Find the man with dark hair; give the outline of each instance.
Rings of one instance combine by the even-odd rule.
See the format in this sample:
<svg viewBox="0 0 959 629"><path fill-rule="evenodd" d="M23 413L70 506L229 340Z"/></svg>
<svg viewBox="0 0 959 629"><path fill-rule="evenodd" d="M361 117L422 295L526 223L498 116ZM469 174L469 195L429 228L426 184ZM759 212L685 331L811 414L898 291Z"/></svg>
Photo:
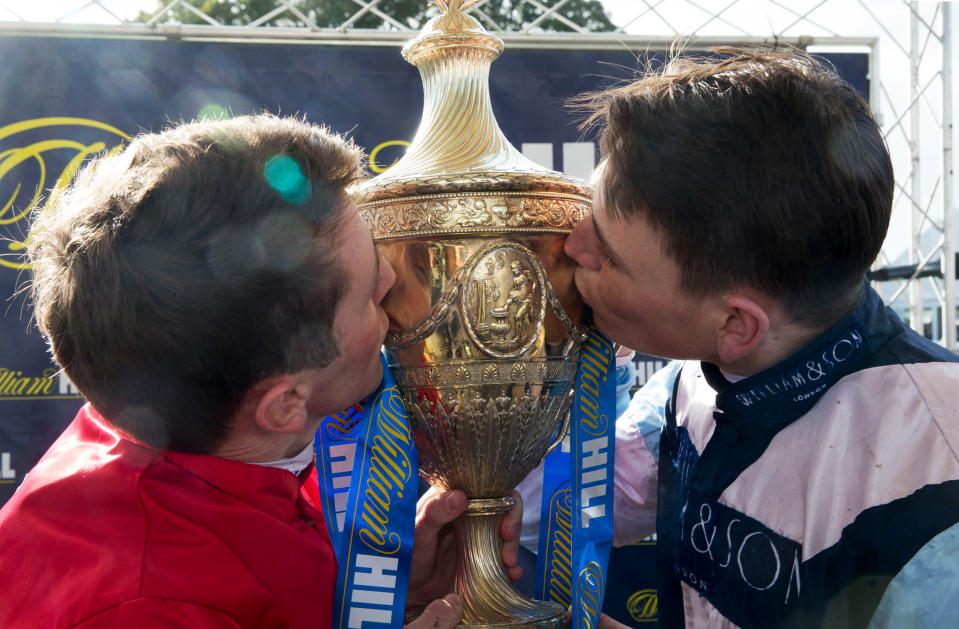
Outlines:
<svg viewBox="0 0 959 629"><path fill-rule="evenodd" d="M907 329L863 279L885 239L894 185L890 159L882 136L864 100L832 71L802 53L723 50L712 59L677 58L633 84L594 96L595 122L604 123L594 214L575 228L565 247L578 264L575 282L599 325L612 339L641 352L680 359L658 378L662 400L648 400L641 390L617 426L615 540L621 545L657 533L660 627L728 627L901 626L902 619L930 623L947 604L902 595L919 586L955 584L959 553L935 550L959 547L959 405L957 356Z"/></svg>
<svg viewBox="0 0 959 629"><path fill-rule="evenodd" d="M327 627L331 622L336 563L322 513L314 505L313 436L321 417L349 407L376 389L383 375L379 354L388 323L380 302L395 278L345 191L361 174L361 151L326 130L295 119L264 115L178 125L160 134L141 135L120 152L94 161L36 217L29 245L36 319L57 362L89 401L0 512L0 571L13 576L0 593L0 627ZM435 591L437 530L463 510L465 496L431 496L418 513L417 550L409 595L418 604ZM454 627L461 614L461 602L452 594L433 603L411 626Z"/></svg>

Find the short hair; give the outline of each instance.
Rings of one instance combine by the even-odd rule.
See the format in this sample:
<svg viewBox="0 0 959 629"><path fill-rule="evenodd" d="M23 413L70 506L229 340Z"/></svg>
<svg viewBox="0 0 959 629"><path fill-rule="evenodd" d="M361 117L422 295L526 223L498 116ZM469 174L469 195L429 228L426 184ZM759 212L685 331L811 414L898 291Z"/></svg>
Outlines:
<svg viewBox="0 0 959 629"><path fill-rule="evenodd" d="M746 285L779 300L793 320L815 326L829 325L850 310L858 300L866 271L879 253L888 227L894 186L892 165L884 139L864 99L831 69L801 51L718 49L703 58L677 56L634 83L585 98L593 113L587 122L602 125L601 152L606 163L603 189L607 209L618 219L639 213L663 236L663 249L681 268L683 290L689 294L712 295Z"/></svg>
<svg viewBox="0 0 959 629"><path fill-rule="evenodd" d="M227 434L231 419L250 388L264 377L328 365L339 353L333 327L336 307L345 291L345 273L336 260L332 239L347 213L347 187L361 176L362 153L355 146L324 129L297 119L264 114L181 124L157 134L141 134L120 152L91 161L63 193L55 193L45 207L36 210L28 246L35 317L57 363L94 407L117 428L154 447L194 453L211 453Z"/></svg>

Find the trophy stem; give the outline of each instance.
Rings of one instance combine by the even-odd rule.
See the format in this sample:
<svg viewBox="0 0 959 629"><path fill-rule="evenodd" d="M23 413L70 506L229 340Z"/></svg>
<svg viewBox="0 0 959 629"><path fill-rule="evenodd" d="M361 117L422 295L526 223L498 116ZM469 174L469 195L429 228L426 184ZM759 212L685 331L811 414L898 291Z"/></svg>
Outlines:
<svg viewBox="0 0 959 629"><path fill-rule="evenodd" d="M509 497L497 499L470 499L465 514L455 521L458 549L454 591L462 598L464 606L463 618L460 627L485 627L557 629L563 626L567 611L557 603L531 600L514 588L502 567L500 528L503 519L515 501Z"/></svg>

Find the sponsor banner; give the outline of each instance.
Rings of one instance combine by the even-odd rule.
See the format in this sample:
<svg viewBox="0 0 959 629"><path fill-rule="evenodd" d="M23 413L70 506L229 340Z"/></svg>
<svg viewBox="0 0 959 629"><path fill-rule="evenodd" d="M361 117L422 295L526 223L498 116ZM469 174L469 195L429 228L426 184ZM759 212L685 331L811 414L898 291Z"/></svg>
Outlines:
<svg viewBox="0 0 959 629"><path fill-rule="evenodd" d="M631 394L635 393L638 389L645 385L648 380L658 371L665 367L669 360L645 354L636 353L633 358L635 369L634 379L630 389Z"/></svg>

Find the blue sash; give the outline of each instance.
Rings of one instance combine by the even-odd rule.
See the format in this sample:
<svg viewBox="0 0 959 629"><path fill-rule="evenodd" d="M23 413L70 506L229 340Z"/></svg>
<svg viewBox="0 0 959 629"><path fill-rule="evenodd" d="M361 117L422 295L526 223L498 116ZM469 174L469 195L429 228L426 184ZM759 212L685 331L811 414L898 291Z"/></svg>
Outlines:
<svg viewBox="0 0 959 629"><path fill-rule="evenodd" d="M544 467L536 591L536 598L555 601L565 606L572 605L572 628L583 629L597 626L605 591L606 570L613 537L613 470L615 423L615 358L612 346L597 330L591 330L589 338L580 348L580 360L571 412L570 434L561 446L547 456Z"/></svg>
<svg viewBox="0 0 959 629"><path fill-rule="evenodd" d="M348 412L324 418L316 437L317 464L322 505L338 563L337 585L334 599L333 628L402 627L413 545L414 521L418 484L418 462L402 400L382 355L384 379L379 389L364 403L362 416L358 418Z"/></svg>
<svg viewBox="0 0 959 629"><path fill-rule="evenodd" d="M358 433L363 419L361 411L356 408L351 408L345 411L324 417L318 429L315 440L316 464L320 488L321 504L327 527L334 549L338 549L341 535L344 530L348 496L353 472Z"/></svg>

